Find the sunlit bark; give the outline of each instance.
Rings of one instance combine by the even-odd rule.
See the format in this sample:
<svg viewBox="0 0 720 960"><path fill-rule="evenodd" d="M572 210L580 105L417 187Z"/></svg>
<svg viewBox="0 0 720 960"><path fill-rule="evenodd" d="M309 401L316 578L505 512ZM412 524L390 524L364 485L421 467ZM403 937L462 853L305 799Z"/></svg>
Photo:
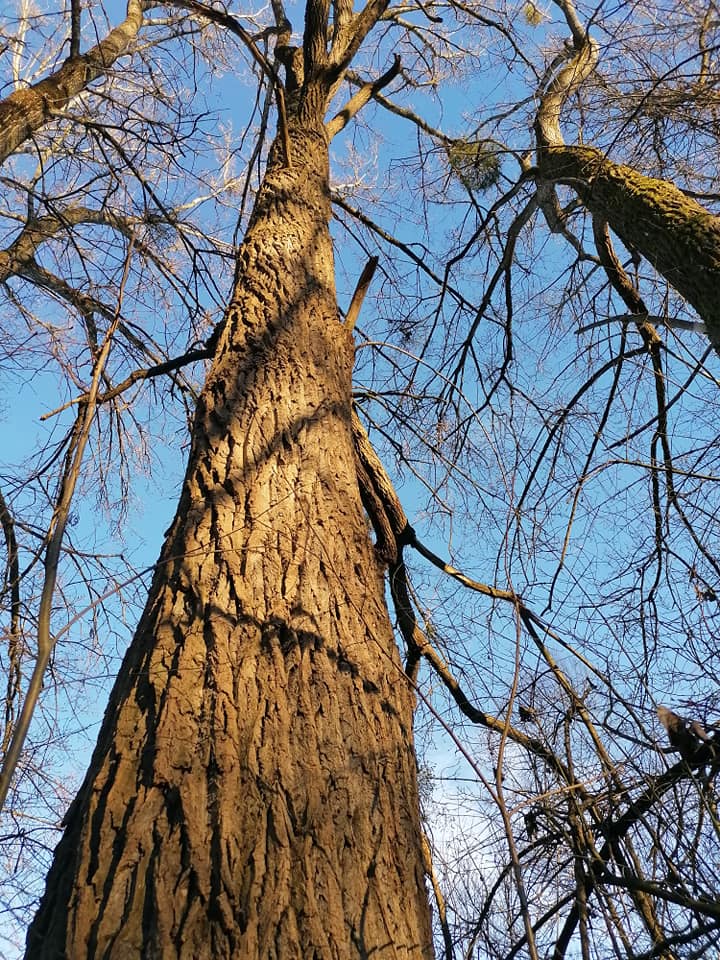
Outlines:
<svg viewBox="0 0 720 960"><path fill-rule="evenodd" d="M146 4L141 0L128 0L125 20L108 34L102 41L85 53L69 57L58 70L48 77L26 88L20 88L0 102L0 163L6 159L59 111L66 107L72 99L87 88L90 83L104 75L118 58L128 53L143 23L143 14Z"/></svg>
<svg viewBox="0 0 720 960"><path fill-rule="evenodd" d="M596 148L564 145L543 149L541 167L543 176L551 181L571 184L577 191L590 211L603 217L626 245L642 254L695 309L705 322L708 335L716 350L720 350L720 220L670 182L645 176L628 166L610 161Z"/></svg>
<svg viewBox="0 0 720 960"><path fill-rule="evenodd" d="M285 167L283 150L275 148L238 261L235 287L214 363L198 405L189 464L179 507L161 555L144 615L120 673L85 783L70 812L38 915L29 932L27 957L300 958L433 956L423 870L412 732L413 699L402 670L385 605L382 574L373 552L359 497L350 428L353 343L337 314L329 222L327 139L317 103L310 97L289 115L293 167Z"/></svg>

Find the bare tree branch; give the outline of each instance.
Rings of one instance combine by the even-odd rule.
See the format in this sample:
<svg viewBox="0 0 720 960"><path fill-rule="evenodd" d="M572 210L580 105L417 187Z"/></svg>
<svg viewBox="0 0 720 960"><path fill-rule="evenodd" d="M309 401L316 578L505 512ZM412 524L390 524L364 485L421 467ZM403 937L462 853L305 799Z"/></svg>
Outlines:
<svg viewBox="0 0 720 960"><path fill-rule="evenodd" d="M360 88L345 105L326 126L328 137L331 141L373 97L399 74L401 62L399 56L395 55L394 61L391 67L377 79L363 84Z"/></svg>
<svg viewBox="0 0 720 960"><path fill-rule="evenodd" d="M84 90L95 80L104 75L119 58L131 52L133 45L144 22L145 0L128 0L125 21L110 32L104 40L84 54L69 58L54 74L25 89L16 90L0 103L0 164L4 161L50 119L65 108L76 95Z"/></svg>

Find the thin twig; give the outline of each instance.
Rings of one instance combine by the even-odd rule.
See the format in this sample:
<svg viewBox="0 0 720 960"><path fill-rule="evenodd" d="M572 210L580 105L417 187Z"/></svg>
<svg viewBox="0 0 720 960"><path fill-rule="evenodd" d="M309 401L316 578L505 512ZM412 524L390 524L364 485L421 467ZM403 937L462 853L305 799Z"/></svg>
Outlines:
<svg viewBox="0 0 720 960"><path fill-rule="evenodd" d="M45 575L41 595L38 616L36 659L21 712L0 771L0 811L4 805L42 688L45 673L56 642L51 632L51 613L61 549L86 445L95 416L100 383L106 366L115 333L120 323L122 300L129 275L134 243L131 237L128 247L114 320L110 325L96 359L90 389L74 426L65 460L65 468L55 509L48 532L44 566Z"/></svg>
<svg viewBox="0 0 720 960"><path fill-rule="evenodd" d="M191 363L206 359L210 359L213 355L213 350L208 348L189 351L185 354L148 368L135 369L127 378L104 393L97 396L94 401L99 405L115 398L134 384L177 370ZM40 420L45 421L57 415L72 406L89 400L89 392L75 398L47 413L41 415Z"/></svg>
<svg viewBox="0 0 720 960"><path fill-rule="evenodd" d="M278 111L278 120L285 158L286 166L292 167L292 159L285 98L282 80L272 64L258 47L254 39L242 26L237 19L224 11L216 9L196 0L176 0L175 5L195 13L210 21L226 28L243 42L253 58L274 86Z"/></svg>

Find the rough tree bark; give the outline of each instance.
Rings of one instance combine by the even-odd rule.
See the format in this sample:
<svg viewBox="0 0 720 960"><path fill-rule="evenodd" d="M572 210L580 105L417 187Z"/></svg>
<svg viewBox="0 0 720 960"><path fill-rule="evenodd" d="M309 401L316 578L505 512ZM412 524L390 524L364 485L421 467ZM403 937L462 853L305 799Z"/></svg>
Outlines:
<svg viewBox="0 0 720 960"><path fill-rule="evenodd" d="M328 149L322 118L328 89L306 89L287 116L293 166L285 167L283 149L276 143L238 261L234 291L213 364L197 407L190 458L179 507L157 566L146 608L119 675L86 780L69 813L38 914L28 933L27 958L244 958L430 958L432 946L424 879L412 730L413 697L403 674L384 599L383 578L371 544L358 492L351 433L352 339L337 315L329 228Z"/></svg>
<svg viewBox="0 0 720 960"><path fill-rule="evenodd" d="M592 146L565 144L560 125L566 102L594 72L599 58L599 47L580 22L571 0L555 0L566 18L572 37L559 58L558 68L541 94L535 123L539 182L547 184L562 183L572 186L589 211L603 219L628 247L637 251L691 304L705 322L707 334L716 351L720 352L720 219L668 181L645 176L628 166L611 161L601 150Z"/></svg>
<svg viewBox="0 0 720 960"><path fill-rule="evenodd" d="M116 60L130 51L142 26L146 4L145 0L128 0L125 20L115 28L100 42L84 54L71 55L58 70L48 77L29 87L16 90L0 103L0 162L4 161L38 130L67 106L73 98L83 91L95 80L104 75Z"/></svg>
<svg viewBox="0 0 720 960"><path fill-rule="evenodd" d="M611 161L596 148L563 145L542 149L540 169L542 177L553 182L565 183L574 187L588 209L604 218L626 246L639 252L693 306L705 323L708 336L716 351L720 350L720 219L668 181L644 176L629 166Z"/></svg>

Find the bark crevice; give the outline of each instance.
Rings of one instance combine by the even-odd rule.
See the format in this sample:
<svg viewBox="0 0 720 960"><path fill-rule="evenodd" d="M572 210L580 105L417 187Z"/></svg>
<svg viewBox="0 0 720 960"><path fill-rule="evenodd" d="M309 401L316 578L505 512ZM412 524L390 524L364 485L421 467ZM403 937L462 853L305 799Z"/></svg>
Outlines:
<svg viewBox="0 0 720 960"><path fill-rule="evenodd" d="M28 943L28 958L84 957L251 958L398 956L430 958L433 953L424 880L412 727L413 695L404 677L385 603L382 570L374 555L358 491L351 428L352 337L339 320L334 288L326 141L320 120L310 135L289 117L294 167L284 168L275 150L238 261L235 288L194 423L191 453L178 513L168 533L147 605L112 696L88 776L66 827Z"/></svg>

